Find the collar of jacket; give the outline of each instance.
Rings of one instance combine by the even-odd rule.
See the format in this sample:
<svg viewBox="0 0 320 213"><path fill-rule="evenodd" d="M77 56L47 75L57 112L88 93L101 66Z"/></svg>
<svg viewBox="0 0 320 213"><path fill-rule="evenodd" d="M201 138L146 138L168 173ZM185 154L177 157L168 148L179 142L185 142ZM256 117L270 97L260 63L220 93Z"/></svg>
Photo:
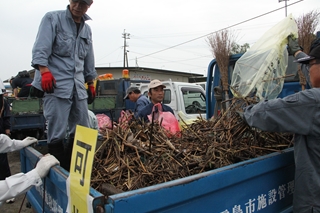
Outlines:
<svg viewBox="0 0 320 213"><path fill-rule="evenodd" d="M87 21L88 20L92 20L91 17L86 14L85 13L82 17L82 20ZM72 18L72 15L69 8L69 6L68 4L66 11L67 16L68 18Z"/></svg>

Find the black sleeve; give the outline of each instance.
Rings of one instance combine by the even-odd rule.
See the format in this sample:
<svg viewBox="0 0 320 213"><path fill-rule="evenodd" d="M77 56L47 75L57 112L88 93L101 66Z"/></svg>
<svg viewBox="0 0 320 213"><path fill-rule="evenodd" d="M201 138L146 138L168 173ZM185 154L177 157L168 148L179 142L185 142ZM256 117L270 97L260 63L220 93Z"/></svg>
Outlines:
<svg viewBox="0 0 320 213"><path fill-rule="evenodd" d="M10 110L10 106L7 100L5 98L4 100L4 104L3 119L4 129L9 129L11 128L10 117L11 115Z"/></svg>
<svg viewBox="0 0 320 213"><path fill-rule="evenodd" d="M12 89L16 89L17 87L17 80L19 79L16 78L12 80L11 85Z"/></svg>

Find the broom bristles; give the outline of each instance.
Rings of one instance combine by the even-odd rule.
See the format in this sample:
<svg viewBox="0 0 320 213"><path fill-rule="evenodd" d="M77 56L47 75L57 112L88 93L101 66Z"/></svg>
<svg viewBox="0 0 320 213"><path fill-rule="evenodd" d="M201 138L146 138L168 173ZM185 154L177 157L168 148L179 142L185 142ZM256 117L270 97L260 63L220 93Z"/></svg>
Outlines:
<svg viewBox="0 0 320 213"><path fill-rule="evenodd" d="M222 85L224 91L228 91L229 87L228 82L228 73L229 59L232 47L232 43L234 42L234 37L232 33L230 31L226 30L221 30L223 31L219 31L212 35L208 36L208 42L211 49L211 51L216 60L220 70Z"/></svg>

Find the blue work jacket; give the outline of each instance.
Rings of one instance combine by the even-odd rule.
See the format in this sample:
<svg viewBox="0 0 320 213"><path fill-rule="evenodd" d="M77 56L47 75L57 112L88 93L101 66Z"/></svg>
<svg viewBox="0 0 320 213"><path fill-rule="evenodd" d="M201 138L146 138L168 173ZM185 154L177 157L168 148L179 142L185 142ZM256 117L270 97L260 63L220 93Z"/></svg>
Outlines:
<svg viewBox="0 0 320 213"><path fill-rule="evenodd" d="M84 22L91 19L86 13L82 18L82 19L78 33L76 24L73 19L68 5L67 10L48 12L42 19L32 52L32 66L36 69L34 81L33 81L32 85L41 90L41 75L38 69L38 65L47 66L56 80L56 87L53 94L54 96L62 98L70 98L72 95L74 86L80 100L87 98L87 93L85 87L85 82L95 79L97 75L95 68L94 55L92 40L92 35L91 28Z"/></svg>

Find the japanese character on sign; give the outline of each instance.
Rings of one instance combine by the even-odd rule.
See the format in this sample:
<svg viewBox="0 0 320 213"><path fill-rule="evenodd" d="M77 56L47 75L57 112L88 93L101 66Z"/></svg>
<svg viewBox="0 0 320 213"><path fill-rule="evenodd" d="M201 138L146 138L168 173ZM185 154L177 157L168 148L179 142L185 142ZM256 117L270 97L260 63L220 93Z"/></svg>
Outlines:
<svg viewBox="0 0 320 213"><path fill-rule="evenodd" d="M243 213L243 210L242 210L240 205L235 205L233 208L232 213Z"/></svg>
<svg viewBox="0 0 320 213"><path fill-rule="evenodd" d="M246 205L246 213L251 213L255 211L255 199L249 199L248 203L244 204Z"/></svg>
<svg viewBox="0 0 320 213"><path fill-rule="evenodd" d="M287 184L287 193L290 195L292 195L294 191L294 181L295 180L291 181L288 183Z"/></svg>
<svg viewBox="0 0 320 213"><path fill-rule="evenodd" d="M266 194L260 194L262 195L258 196L258 205L257 210L261 210L267 207L267 203Z"/></svg>
<svg viewBox="0 0 320 213"><path fill-rule="evenodd" d="M82 180L81 178L80 183L83 187L84 184L86 167L87 165L88 152L91 151L92 146L88 144L82 142L78 140L77 141L76 145L85 149L85 154L80 152L77 152L76 156L76 160L74 170L74 172L79 172L79 174L82 174Z"/></svg>
<svg viewBox="0 0 320 213"><path fill-rule="evenodd" d="M278 191L279 196L279 200L283 199L284 197L285 199L285 195L286 187L284 183L283 185L279 186Z"/></svg>
<svg viewBox="0 0 320 213"><path fill-rule="evenodd" d="M277 201L276 196L277 192L276 189L271 189L273 190L270 190L268 194L269 194L268 204L270 205L276 202Z"/></svg>

